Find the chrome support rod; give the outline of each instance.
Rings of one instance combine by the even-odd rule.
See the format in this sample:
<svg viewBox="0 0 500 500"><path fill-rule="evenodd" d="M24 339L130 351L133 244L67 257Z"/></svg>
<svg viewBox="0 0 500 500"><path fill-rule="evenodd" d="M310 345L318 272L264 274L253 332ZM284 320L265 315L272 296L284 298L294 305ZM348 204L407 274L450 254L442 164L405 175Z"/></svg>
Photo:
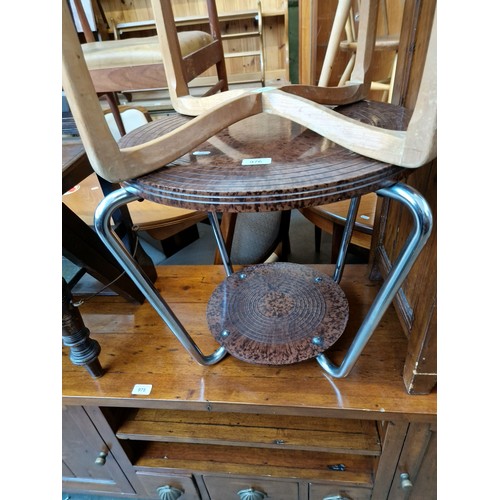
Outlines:
<svg viewBox="0 0 500 500"><path fill-rule="evenodd" d="M229 277L233 272L233 268L226 248L224 239L221 230L217 214L215 211L208 212L208 217L214 234L218 249L219 250L226 274Z"/></svg>
<svg viewBox="0 0 500 500"><path fill-rule="evenodd" d="M316 360L327 373L335 378L347 377L379 323L411 269L431 233L432 225L432 214L429 206L420 193L413 188L401 183L389 187L378 190L377 195L389 198L398 201L408 208L413 218L414 224L411 232L372 304L342 362L339 366L334 365L324 354L316 355Z"/></svg>
<svg viewBox="0 0 500 500"><path fill-rule="evenodd" d="M349 244L351 240L360 201L360 195L351 199L346 220L339 251L336 263L336 267L333 275L333 279L335 283L339 284L341 280L344 268Z"/></svg>
<svg viewBox="0 0 500 500"><path fill-rule="evenodd" d="M147 299L176 337L193 358L200 364L206 366L215 364L224 358L227 352L225 348L221 346L213 353L207 356L203 354L172 311L149 278L133 258L113 229L110 222L112 214L115 210L126 204L141 199L136 195L128 192L124 187L112 192L103 199L97 207L95 212L94 221L96 231L103 242Z"/></svg>

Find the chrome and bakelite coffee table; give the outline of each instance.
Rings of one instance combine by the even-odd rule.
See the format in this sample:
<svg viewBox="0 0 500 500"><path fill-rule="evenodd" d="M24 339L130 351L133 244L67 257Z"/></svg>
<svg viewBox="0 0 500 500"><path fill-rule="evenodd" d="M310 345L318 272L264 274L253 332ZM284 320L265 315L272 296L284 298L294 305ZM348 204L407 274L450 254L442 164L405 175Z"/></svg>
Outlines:
<svg viewBox="0 0 500 500"><path fill-rule="evenodd" d="M261 113L241 121L221 131L194 150L152 173L122 183L122 188L108 196L97 208L95 222L97 232L174 334L195 360L204 365L214 365L228 353L241 360L255 364L284 365L315 358L326 372L335 378L347 376L403 282L430 234L433 219L428 204L418 192L403 182L411 170L374 160L345 149L297 123L268 113ZM187 209L203 210L208 213L227 276L216 288L207 304L207 319L210 330L221 347L209 355L203 354L152 283L123 246L111 227L111 216L114 210L129 202L141 199ZM345 200L352 200L333 277L322 274L305 265L283 262L259 264L234 272L224 245L217 214L221 212L257 212L298 209ZM414 224L406 242L355 336L342 362L337 366L324 354L343 333L349 317L348 303L340 284L348 246L353 228L360 196L371 192L399 202L410 211ZM392 130L405 130L410 117L405 108L378 102L363 101L334 109L353 119ZM172 115L152 122L124 136L120 141L120 148L129 148L155 139L181 126L192 118L179 115Z"/></svg>

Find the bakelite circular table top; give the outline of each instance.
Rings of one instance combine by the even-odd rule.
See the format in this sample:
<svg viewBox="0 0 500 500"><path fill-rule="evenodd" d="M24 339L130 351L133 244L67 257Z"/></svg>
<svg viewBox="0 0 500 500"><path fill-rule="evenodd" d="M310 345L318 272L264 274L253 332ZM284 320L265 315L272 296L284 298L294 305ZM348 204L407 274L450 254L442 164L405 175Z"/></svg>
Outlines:
<svg viewBox="0 0 500 500"><path fill-rule="evenodd" d="M122 183L140 197L159 203L188 209L223 212L250 212L302 208L329 203L376 191L405 177L408 170L361 156L343 148L298 124L268 113L263 113L245 119L225 129L174 162L149 174ZM359 121L394 130L404 130L408 121L408 113L404 108L380 102L363 101L350 105L338 107L335 110ZM192 119L181 115L172 115L154 121L129 133L119 141L120 148L138 145L161 136Z"/></svg>
<svg viewBox="0 0 500 500"><path fill-rule="evenodd" d="M207 308L207 319L212 334L219 344L225 347L230 354L239 359L256 364L281 365L295 363L312 358L331 347L344 331L348 318L348 302L340 286L330 277L307 266L290 263L275 262L250 266L226 278L216 289L209 300Z"/></svg>

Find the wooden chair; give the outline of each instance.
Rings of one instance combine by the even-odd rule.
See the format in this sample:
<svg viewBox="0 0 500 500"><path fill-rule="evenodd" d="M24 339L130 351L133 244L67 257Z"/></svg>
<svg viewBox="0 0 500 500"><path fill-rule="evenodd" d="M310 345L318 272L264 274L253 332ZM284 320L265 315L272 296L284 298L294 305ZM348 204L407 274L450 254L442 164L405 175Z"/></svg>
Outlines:
<svg viewBox="0 0 500 500"><path fill-rule="evenodd" d="M379 17L382 21L382 32L377 34L374 51L388 53L392 59L389 73L385 78L372 81L371 86L371 91L382 91L382 96L380 100L387 102L391 102L394 86L394 80L398 57L398 53L400 37L399 33L390 35L387 0L379 0ZM349 61L339 81L339 85L344 85L350 77L355 58L355 54L358 45L356 24L355 19L356 15L351 7L349 19L346 24L346 31L347 39L340 42L339 47L341 51L351 52ZM356 12L359 12L359 0L351 0L356 6Z"/></svg>
<svg viewBox="0 0 500 500"><path fill-rule="evenodd" d="M343 86L349 83L352 76L358 47L358 34L357 23L354 19L360 11L360 0L339 0L334 18L327 48L318 83L319 87L328 87L333 67L339 50L351 52L351 56L338 82L338 86ZM309 220L315 224L315 250L319 251L322 230L332 235L331 259L334 263L338 255L342 228L348 212L348 205L345 201L337 203L303 209L300 212ZM385 81L371 81L370 89L383 91L381 101L390 102L392 95L399 43L399 35L389 35L387 6L385 0L378 0L378 17L382 19L383 33L375 37L374 51L389 51L394 53L389 78ZM371 234L373 230L373 218L370 225L357 220L352 235L352 244L369 250L371 243ZM360 207L364 213L371 216L375 213L377 196L368 195L360 199ZM344 29L347 37L346 41L341 39Z"/></svg>
<svg viewBox="0 0 500 500"><path fill-rule="evenodd" d="M128 211L132 228L137 233L142 231L161 244L162 251L168 258L181 248L198 238L197 223L207 220L207 214L203 212L165 206L146 201L137 202L128 205ZM89 226L93 226L93 219L96 208L105 196L118 187L101 178L94 173L81 181L63 196L63 203L74 213ZM118 124L112 109L104 110L104 116L114 138L117 142L122 136L143 125L152 122L148 111L144 108L136 106L118 106L120 120ZM120 130L120 124L125 131Z"/></svg>
<svg viewBox="0 0 500 500"><path fill-rule="evenodd" d="M348 218L350 201L345 200L329 204L299 209L302 215L314 224L315 228L315 248L316 252L320 252L322 230L331 235L332 235L331 256L331 262L335 263L338 257L341 243L343 230ZM356 247L367 250L371 249L371 244L377 197L375 193L370 193L361 197L350 243Z"/></svg>
<svg viewBox="0 0 500 500"><path fill-rule="evenodd" d="M96 40L80 0L73 0L86 41L82 46L83 53L98 95L107 98L109 108L104 115L116 140L131 130L132 113L138 113L137 108L119 106L115 94L116 90L125 91L141 88L140 79L154 77L147 87L157 85L158 73L164 80L162 86L166 86L164 67L157 36L130 39ZM215 0L206 0L211 34L198 31L177 31L173 12L170 2L165 4L168 9L168 39L171 55L171 67L176 69L175 80L170 82L177 95L190 95L189 82L215 64L219 80L204 95L228 90L227 76ZM289 217L282 220L281 214L268 214L264 216L244 215L238 223L233 222L227 226L230 230L225 235L226 246L236 262L246 263L263 261L271 257L276 250L282 247L282 241L287 241L286 226ZM145 231L155 239L160 241L166 256L170 256L172 251L169 241L180 232L188 230L207 217L207 213L146 203L132 203L129 208L136 229ZM109 192L104 179L92 176L80 184L80 190L67 199L67 204L84 219L88 220L104 194ZM250 231L261 235L260 244L251 249L244 245ZM213 262L220 263L220 255L217 251ZM138 117L134 125L142 123ZM123 115L127 115L127 121L122 121Z"/></svg>
<svg viewBox="0 0 500 500"><path fill-rule="evenodd" d="M356 18L361 9L359 0L339 0L333 22L328 44L319 79L318 86L325 87L329 85L332 71L339 50L352 53L338 83L339 87L345 85L351 78L356 58L356 53L358 46L358 32ZM399 34L389 34L389 24L386 0L379 0L378 13L382 26L382 33L377 33L375 40L374 51L393 52L390 74L383 80L371 81L371 90L384 91L382 101L390 102L392 95L399 43ZM346 34L346 40L341 40L341 36L344 29Z"/></svg>
<svg viewBox="0 0 500 500"><path fill-rule="evenodd" d="M155 16L158 35L161 43L164 48L164 61L170 97L172 105L177 112L191 116L197 116L215 108L220 105L233 100L237 97L247 95L249 89L232 89L228 92L219 93L215 95L197 96L190 95L186 86L185 65L182 61L176 37L173 37L175 21L170 0L152 0L152 5ZM360 9L359 49L356 53L354 68L349 85L330 87L323 87L304 85L288 85L281 87L286 92L310 99L322 104L345 104L361 100L367 96L370 89L371 82L369 76L371 56L375 39L377 3L372 0L367 0ZM259 86L255 91L263 91Z"/></svg>
<svg viewBox="0 0 500 500"><path fill-rule="evenodd" d="M165 256L169 257L179 249L195 240L198 236L197 223L207 220L207 215L204 211L189 210L161 205L145 200L141 202L133 202L128 206L133 224L134 230L145 232L155 240L159 241ZM79 191L67 201L74 212L79 214L81 218L92 224L91 219L97 206L102 199L104 194L108 194L109 190L103 180L94 175L82 182ZM152 121L150 114L145 108L136 106L119 106L120 122L123 127L123 133L116 119L116 114L111 110L104 110L104 116L116 141L126 134ZM98 185L102 189L95 189Z"/></svg>
<svg viewBox="0 0 500 500"><path fill-rule="evenodd" d="M96 40L86 16L80 0L73 0L82 26L86 42L81 47L97 93L123 92L146 89L163 89L167 87L167 83L160 44L157 36L111 40ZM173 11L169 28L169 43L176 48L177 58L172 62L178 67L182 67L175 82L176 92L182 95L189 93L188 83L211 67L216 66L218 80L205 94L210 95L221 90L227 90L228 84L215 0L206 0L210 33L203 31L177 31ZM171 8L169 1L167 6Z"/></svg>
<svg viewBox="0 0 500 500"><path fill-rule="evenodd" d="M424 199L413 189L401 182L412 169L424 165L436 156L436 25L435 19L418 99L410 119L408 110L387 104L360 102L332 109L298 95L291 88L250 90L237 95L230 91L216 94L224 97L217 106L205 108L204 102L214 103L212 95L197 101L204 113L194 118L177 115L154 121L115 142L105 122L67 7L63 0L63 86L88 155L96 173L113 182L121 182L123 187L107 196L96 210L95 223L98 234L145 294L153 307L192 357L204 366L217 363L229 352L233 353L231 331L217 327L216 309L212 304L209 323L219 347L211 354L204 355L155 287L117 240L109 223L113 210L139 199L174 206L208 211L226 272L229 300L235 286L247 277L246 272L233 273L214 212L254 212L303 208L361 196L373 192L401 203L411 213L414 223L407 240L354 338L341 364L334 365L324 354L343 330L329 314L324 337L305 330L307 348L280 353L278 365L314 357L331 377L344 377L349 373L417 258L430 233L432 225L432 215ZM261 129L268 144L281 160L256 156L263 146L256 141L238 145L227 131L233 125L246 126L244 120L252 118L253 129ZM293 154L276 147L280 143L269 139L264 132L274 130L271 117L293 122L291 142ZM331 301L329 290L344 305L338 285L344 263L339 255L333 280L324 276L314 281L320 289L318 299ZM160 42L167 62L169 53L164 15L168 11L169 1L153 0ZM352 201L340 253L344 254L353 229L357 203ZM269 301L266 318L279 317L281 305L286 310L294 303L282 297L283 301ZM215 136L222 142L228 138L227 150L240 155L217 154L218 149L209 140ZM366 0L365 6L368 19L362 19L373 27L376 2ZM279 281L300 279L303 288L306 272L299 271L282 277ZM280 271L285 263L280 268L271 264L256 268L258 274ZM368 40L366 36L356 53L366 55ZM368 114L375 116L368 124L359 121ZM214 300L224 300L223 286ZM254 362L274 363L276 359L264 358ZM314 169L307 158L314 158L319 162ZM328 149L328 155L323 154L321 145ZM285 272L296 269L291 263ZM343 310L342 321L347 320Z"/></svg>
<svg viewBox="0 0 500 500"><path fill-rule="evenodd" d="M173 253L184 245L190 243L197 237L196 224L207 219L207 214L204 212L167 206L145 201L136 201L128 205L134 231L139 232L144 232L159 242L166 257L170 257ZM92 174L80 183L63 197L63 202L89 226L93 226L95 210L104 197L103 187L96 174Z"/></svg>

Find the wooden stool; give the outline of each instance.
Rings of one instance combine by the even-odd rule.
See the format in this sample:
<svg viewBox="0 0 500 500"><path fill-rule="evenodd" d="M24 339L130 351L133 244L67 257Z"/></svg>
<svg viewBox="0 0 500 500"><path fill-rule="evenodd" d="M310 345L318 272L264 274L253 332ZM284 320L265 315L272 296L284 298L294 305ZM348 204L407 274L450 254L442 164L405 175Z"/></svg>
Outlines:
<svg viewBox="0 0 500 500"><path fill-rule="evenodd" d="M300 209L300 212L315 225L315 250L319 253L321 241L321 231L325 231L332 236L331 258L331 262L334 263L338 257L343 228L346 222L350 203L347 199L336 203ZM370 249L377 198L375 193L371 193L361 197L357 215L350 243L364 249Z"/></svg>

